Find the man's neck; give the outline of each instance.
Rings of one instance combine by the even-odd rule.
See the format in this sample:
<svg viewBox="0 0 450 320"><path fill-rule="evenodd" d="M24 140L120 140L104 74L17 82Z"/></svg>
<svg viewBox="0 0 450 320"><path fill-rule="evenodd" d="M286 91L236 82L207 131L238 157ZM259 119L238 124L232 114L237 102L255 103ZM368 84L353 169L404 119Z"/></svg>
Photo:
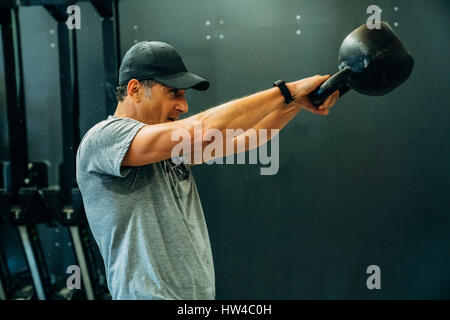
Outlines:
<svg viewBox="0 0 450 320"><path fill-rule="evenodd" d="M138 116L134 109L135 108L133 108L129 106L124 106L126 105L122 102L119 102L116 107L116 109L114 115L115 117L122 118L130 118L138 120Z"/></svg>
<svg viewBox="0 0 450 320"><path fill-rule="evenodd" d="M119 102L113 115L114 117L121 118L128 118L133 119L148 125L154 124L158 122L155 122L149 121L149 119L145 119L141 114L139 114L134 106L127 104L123 102Z"/></svg>

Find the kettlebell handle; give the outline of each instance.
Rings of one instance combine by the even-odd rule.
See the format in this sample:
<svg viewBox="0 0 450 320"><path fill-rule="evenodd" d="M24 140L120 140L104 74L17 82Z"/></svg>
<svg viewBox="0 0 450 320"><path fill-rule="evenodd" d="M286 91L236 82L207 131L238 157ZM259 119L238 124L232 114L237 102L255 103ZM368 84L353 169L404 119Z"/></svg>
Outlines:
<svg viewBox="0 0 450 320"><path fill-rule="evenodd" d="M309 98L312 104L316 107L320 106L327 98L337 90L339 90L339 96L342 96L351 89L348 84L350 77L351 71L349 67L345 67L327 80L319 87L309 94Z"/></svg>

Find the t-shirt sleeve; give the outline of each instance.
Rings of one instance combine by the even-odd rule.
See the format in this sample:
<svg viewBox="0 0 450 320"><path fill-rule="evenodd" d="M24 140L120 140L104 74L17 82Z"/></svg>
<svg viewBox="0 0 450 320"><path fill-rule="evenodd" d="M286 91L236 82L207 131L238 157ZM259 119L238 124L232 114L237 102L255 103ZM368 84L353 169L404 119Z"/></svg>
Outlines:
<svg viewBox="0 0 450 320"><path fill-rule="evenodd" d="M132 141L139 130L145 125L138 121L132 119L116 118L117 119L107 120L94 126L86 135L80 144L77 156L77 169L89 173L93 173L106 174L121 177L125 177L125 171L121 165L124 157Z"/></svg>

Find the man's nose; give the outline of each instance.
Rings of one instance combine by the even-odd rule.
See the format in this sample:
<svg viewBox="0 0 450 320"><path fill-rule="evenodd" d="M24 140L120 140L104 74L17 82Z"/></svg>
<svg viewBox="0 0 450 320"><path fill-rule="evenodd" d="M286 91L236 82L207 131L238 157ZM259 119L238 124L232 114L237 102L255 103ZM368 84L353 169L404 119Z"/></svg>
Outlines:
<svg viewBox="0 0 450 320"><path fill-rule="evenodd" d="M177 103L175 107L177 111L181 113L182 114L184 114L188 112L188 105L186 100L184 99L182 100L180 100L179 103Z"/></svg>

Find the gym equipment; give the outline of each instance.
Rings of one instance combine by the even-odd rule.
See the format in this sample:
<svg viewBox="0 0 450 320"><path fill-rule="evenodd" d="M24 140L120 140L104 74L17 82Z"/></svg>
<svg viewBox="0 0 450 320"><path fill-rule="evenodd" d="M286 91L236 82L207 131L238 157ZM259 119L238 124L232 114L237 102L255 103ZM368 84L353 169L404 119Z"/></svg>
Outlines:
<svg viewBox="0 0 450 320"><path fill-rule="evenodd" d="M7 299L7 295L9 292L10 284L11 280L8 269L7 270L6 262L2 248L0 248L0 300L5 300Z"/></svg>
<svg viewBox="0 0 450 320"><path fill-rule="evenodd" d="M2 23L7 27L2 29L5 49L5 66L9 66L6 79L8 95L8 119L10 131L10 144L20 146L10 157L11 163L10 171L14 181L8 189L0 190L0 200L3 204L1 210L8 223L16 226L19 231L38 299L60 299L54 293L54 288L49 285L49 276L36 227L37 223L46 223L56 220L68 229L82 277L83 289L87 299L109 299L110 295L107 287L102 265L96 258L96 249L86 220L80 192L76 185L75 172L75 159L77 147L80 140L79 123L78 69L77 65L76 30L69 30L65 24L67 17L67 8L74 1L66 0L9 0L0 4L5 10L1 10ZM57 22L61 99L61 111L63 127L63 162L60 167L59 185L48 187L46 168L36 163L28 163L27 158L26 124L23 102L22 74L20 56L20 41L14 38L20 36L17 14L20 6L43 6ZM117 0L89 0L102 19L105 80L105 113L110 114L114 110L115 104L114 89L117 82L118 66L120 57ZM73 294L68 291L58 295L70 300ZM32 169L41 168L36 174ZM34 180L29 175L34 175Z"/></svg>
<svg viewBox="0 0 450 320"><path fill-rule="evenodd" d="M90 2L101 18L102 22L103 53L104 69L104 81L105 103L106 114L113 114L115 110L116 100L114 92L118 81L118 72L120 61L119 19L118 14L118 0L80 0L76 1L70 0L20 0L20 6L44 6L51 15L59 22L65 22L67 18L67 7L78 2ZM74 37L75 35L70 33L69 37ZM6 0L13 2L18 0ZM72 45L75 43L70 40ZM58 36L62 35L59 32ZM67 92L62 90L60 92Z"/></svg>
<svg viewBox="0 0 450 320"><path fill-rule="evenodd" d="M106 115L113 114L115 111L116 104L115 89L118 82L118 73L120 62L120 49L118 5L118 0L95 0L91 2L94 7L102 19L103 56L104 70L104 82Z"/></svg>
<svg viewBox="0 0 450 320"><path fill-rule="evenodd" d="M326 81L318 88L309 94L309 98L313 105L317 107L325 101L324 100L338 89L341 97L351 89L365 95L376 96L384 95L396 88L409 78L414 65L414 59L391 28L387 22L380 22L380 29L368 29L366 24L359 27L349 34L343 41L339 50L338 67L340 71L335 74Z"/></svg>
<svg viewBox="0 0 450 320"><path fill-rule="evenodd" d="M41 244L39 235L37 229L38 224L48 221L43 203L40 197L39 188L45 186L47 175L47 164L35 162L26 167L30 170L26 172L24 180L27 186L21 186L16 194L12 193L11 190L6 190L5 198L9 200L7 206L3 208L3 216L6 222L16 227L18 231L32 278L34 288L38 299L43 300L51 294L53 290L50 277Z"/></svg>
<svg viewBox="0 0 450 320"><path fill-rule="evenodd" d="M19 194L22 187L28 187L31 181L27 174L27 167L28 163L26 131L24 102L23 89L23 80L18 17L18 8L13 0L2 3L0 13L0 19L3 41L6 91L9 129L9 144L14 146L14 152L10 149L10 162L7 167L2 165L3 178L8 180L0 191L1 212L5 221L9 223L11 218L23 221L25 210L20 209L19 200L28 201L32 196L28 189ZM36 292L39 298L45 298L44 287L48 289L49 279L45 269L39 270L37 265L44 258L39 244L34 236L36 229L22 224L18 229L22 242Z"/></svg>
<svg viewBox="0 0 450 320"><path fill-rule="evenodd" d="M83 290L68 290L65 283L55 284L51 278L40 241L37 225L43 223L49 223L52 219L44 191L48 189L48 164L44 162L29 162L28 157L26 127L26 120L24 106L23 81L18 13L19 4L14 1L10 1L6 10L0 10L0 21L2 28L6 82L9 137L10 145L14 145L14 150L10 147L10 163L2 169L3 176L8 178L8 185L0 188L0 210L5 222L15 227L19 234L32 282L31 291L19 289L19 294L5 291L5 281L1 281L4 297L10 299L21 299L26 294L29 298L66 300L77 299L83 294ZM61 62L61 87L64 91L61 99L65 100L63 118L67 119L73 123L72 128L78 128L78 107L72 107L78 103L77 94L77 89L72 79L76 79L76 60L74 61L75 48L65 26L62 13L68 6L48 6L49 11L61 18L58 30L61 36L59 42L61 55L64 57ZM79 135L72 131L64 131L64 138L67 142L63 147L71 152L63 157L68 164L69 170L65 170L62 178L69 186L75 183L75 164L72 150L76 150L77 145L72 141L78 141ZM83 280L89 274L85 271L82 275ZM2 280L6 274L2 274ZM94 299L92 294L89 298ZM87 290L86 285L83 289Z"/></svg>
<svg viewBox="0 0 450 320"><path fill-rule="evenodd" d="M0 300L5 300L11 296L13 291L12 279L9 271L7 266L6 259L0 242ZM5 172L4 168L5 164L4 162L0 162L0 194L3 194L7 183L6 179L4 172ZM6 198L1 196L0 197L0 212L2 212L2 208L6 207ZM0 223L4 222L0 214Z"/></svg>
<svg viewBox="0 0 450 320"><path fill-rule="evenodd" d="M76 39L76 30L68 30L65 23L66 19L66 7L71 2L66 0L66 4L59 4L57 0L55 5L49 6L47 1L46 8L58 23L58 39L61 98L61 109L63 133L62 141L63 151L63 162L59 169L60 185L42 189L43 197L52 218L68 228L76 257L81 272L84 291L88 300L101 299L107 299L109 293L105 282L95 260L94 249L84 211L81 194L76 183L75 163L76 153L80 139L79 120L79 105ZM99 13L106 16L114 14L114 6L111 2L103 1L96 1L92 3ZM110 65L105 66L105 76L110 82L116 81L112 74L118 74L113 71L114 63L110 61ZM104 31L114 28L111 21L104 22ZM106 100L112 98L107 95Z"/></svg>
<svg viewBox="0 0 450 320"><path fill-rule="evenodd" d="M111 298L106 283L102 264L96 259L95 248L86 219L82 202L81 194L76 184L75 173L75 155L80 140L79 123L79 108L76 37L76 30L69 30L65 24L67 17L67 7L74 2L70 0L9 0L0 4L7 9L1 11L2 22L6 27L2 29L5 49L5 66L8 66L7 78L8 104L8 119L10 131L10 143L19 146L10 156L9 176L13 179L10 187L0 190L0 210L8 223L17 227L20 234L33 282L33 298L44 299L71 299L85 292L87 300ZM47 187L47 166L37 163L28 163L27 157L26 124L24 111L20 46L17 14L20 6L43 6L57 22L61 97L61 111L63 127L63 162L60 166L59 185ZM57 291L55 285L51 283L36 227L40 223L47 223L57 221L68 229L76 258L81 271L83 290L67 290L67 288ZM105 68L105 84L106 114L110 114L115 105L114 89L117 82L118 64L120 59L117 0L89 0L102 19L103 37L104 44L103 49ZM16 294L2 294L7 283L3 280L0 284L0 298L4 296L15 298Z"/></svg>

